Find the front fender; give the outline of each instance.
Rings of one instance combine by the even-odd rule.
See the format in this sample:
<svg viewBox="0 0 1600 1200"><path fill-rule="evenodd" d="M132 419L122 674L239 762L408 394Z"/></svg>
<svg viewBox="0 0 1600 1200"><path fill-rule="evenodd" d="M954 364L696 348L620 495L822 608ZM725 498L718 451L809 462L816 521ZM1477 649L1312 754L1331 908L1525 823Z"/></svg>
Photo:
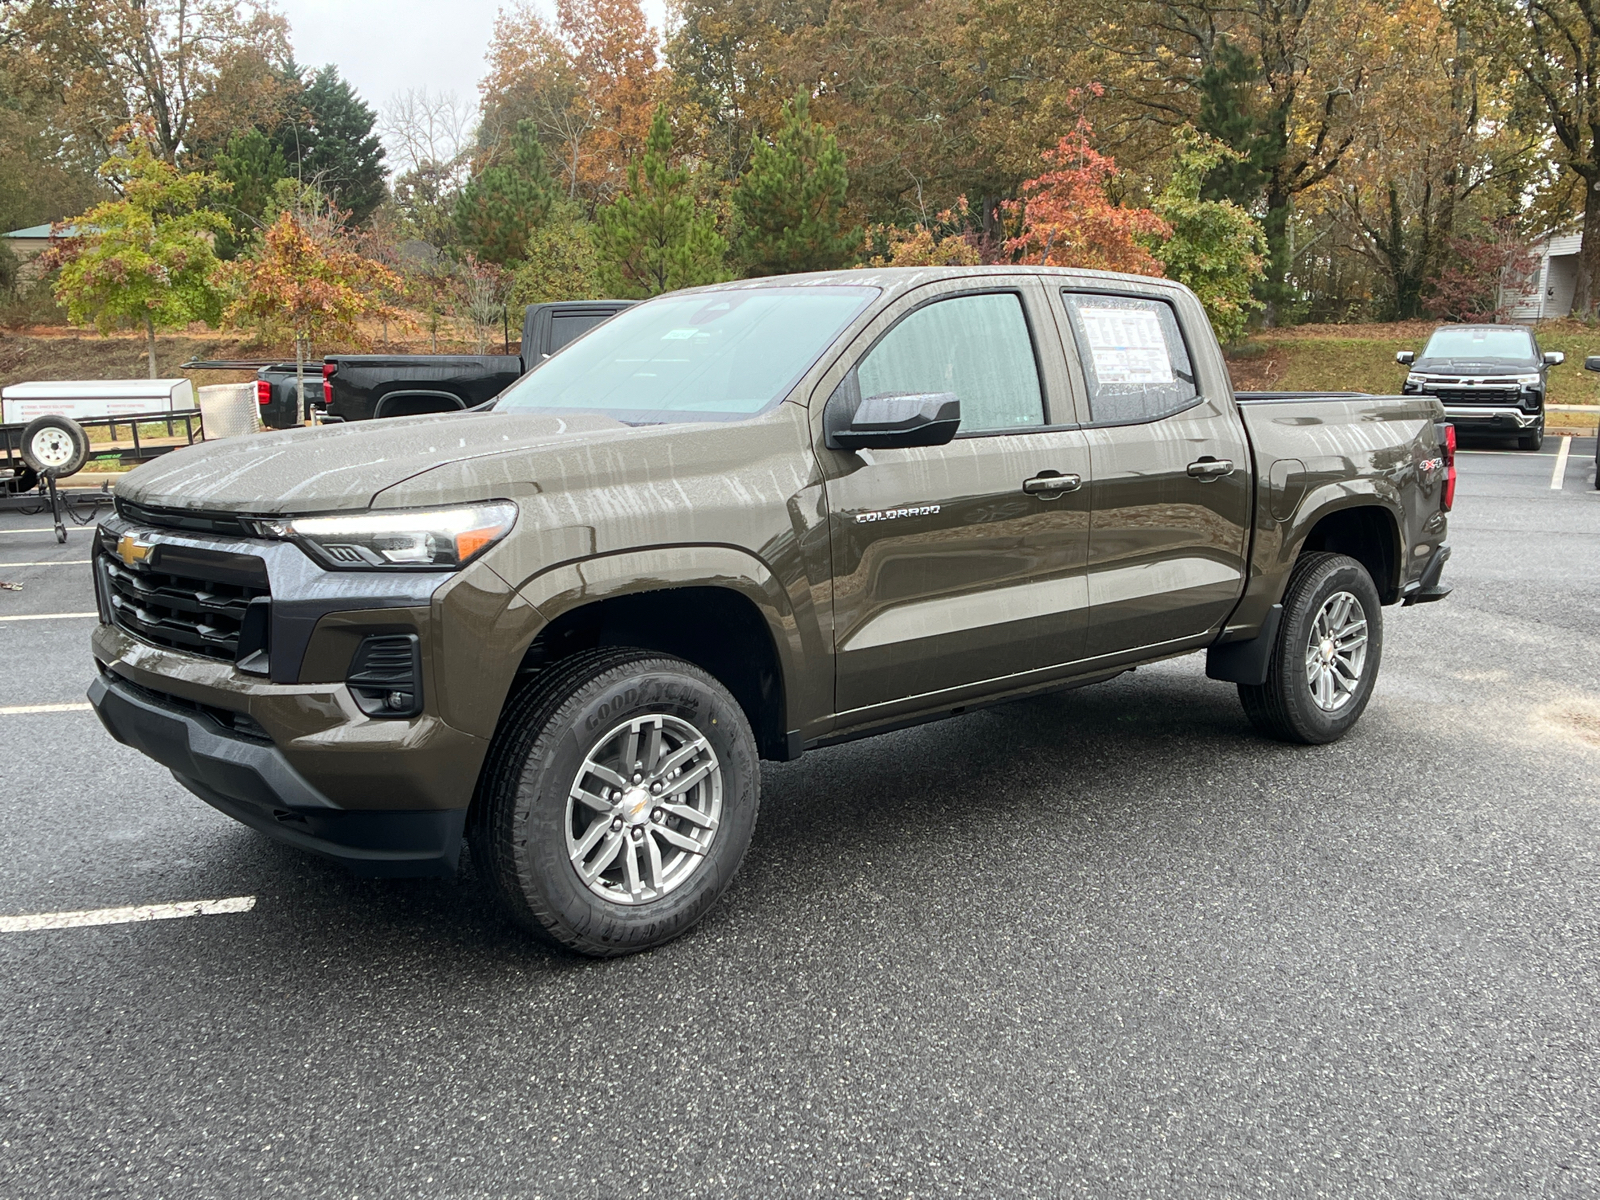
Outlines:
<svg viewBox="0 0 1600 1200"><path fill-rule="evenodd" d="M550 622L586 605L617 597L685 587L714 587L730 590L748 599L762 616L775 648L791 726L802 727L832 711L832 673L802 668L807 656L801 623L797 620L789 593L767 562L745 549L719 544L676 544L597 555L553 565L516 585L524 600Z"/></svg>

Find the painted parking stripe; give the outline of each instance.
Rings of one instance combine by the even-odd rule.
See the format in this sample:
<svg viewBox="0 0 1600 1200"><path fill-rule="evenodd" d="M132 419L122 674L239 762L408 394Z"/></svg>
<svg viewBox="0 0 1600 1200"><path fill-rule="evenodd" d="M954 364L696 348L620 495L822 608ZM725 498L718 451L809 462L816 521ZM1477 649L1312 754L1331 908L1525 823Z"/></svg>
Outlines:
<svg viewBox="0 0 1600 1200"><path fill-rule="evenodd" d="M69 712L90 711L93 706L85 702L47 704L0 707L0 716Z"/></svg>
<svg viewBox="0 0 1600 1200"><path fill-rule="evenodd" d="M43 527L40 528L0 529L0 536L28 536L55 535L54 527ZM95 531L91 528L69 528L65 531L69 534L80 532L91 533Z"/></svg>
<svg viewBox="0 0 1600 1200"><path fill-rule="evenodd" d="M102 909L46 913L17 916L0 916L0 934L114 924L122 924L210 915L250 912L256 904L256 896L241 896L230 898Z"/></svg>
<svg viewBox="0 0 1600 1200"><path fill-rule="evenodd" d="M92 560L56 560L54 561L26 562L0 562L0 569L8 568L35 567L63 565L89 565Z"/></svg>
<svg viewBox="0 0 1600 1200"><path fill-rule="evenodd" d="M13 617L0 617L0 621L76 621L86 617L94 617L98 618L100 614L96 612L84 613L23 613Z"/></svg>
<svg viewBox="0 0 1600 1200"><path fill-rule="evenodd" d="M1551 490L1562 490L1572 439L1569 435L1562 438L1561 444L1557 453L1550 484Z"/></svg>

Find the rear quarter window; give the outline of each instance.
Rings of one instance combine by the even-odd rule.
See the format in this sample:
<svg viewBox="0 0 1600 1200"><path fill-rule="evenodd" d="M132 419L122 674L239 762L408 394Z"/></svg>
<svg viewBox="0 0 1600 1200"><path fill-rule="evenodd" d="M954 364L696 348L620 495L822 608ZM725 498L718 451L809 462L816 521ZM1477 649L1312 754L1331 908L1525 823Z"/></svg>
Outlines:
<svg viewBox="0 0 1600 1200"><path fill-rule="evenodd" d="M1092 424L1127 424L1156 420L1193 406L1199 398L1194 371L1173 307L1162 299L1063 291L1085 378Z"/></svg>

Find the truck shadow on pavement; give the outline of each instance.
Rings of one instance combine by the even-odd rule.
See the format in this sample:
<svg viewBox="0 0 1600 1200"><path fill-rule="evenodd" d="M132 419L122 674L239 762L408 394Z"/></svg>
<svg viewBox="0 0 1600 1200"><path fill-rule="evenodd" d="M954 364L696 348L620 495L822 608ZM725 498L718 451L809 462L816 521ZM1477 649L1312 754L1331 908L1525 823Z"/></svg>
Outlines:
<svg viewBox="0 0 1600 1200"><path fill-rule="evenodd" d="M676 946L689 953L699 937L804 936L811 897L867 886L913 892L940 886L921 869L937 862L946 873L1008 851L1014 840L1042 827L1082 842L1052 854L1095 853L1095 825L1111 810L1183 806L1199 794L1216 804L1220 781L1237 777L1241 762L1308 752L1264 741L1250 729L1231 689L1171 671L1151 671L1093 688L1018 701L884 736L815 751L793 764L764 763L763 808L754 843L733 886L705 922ZM369 880L241 829L232 843L241 862L213 865L241 876L266 876L261 910L282 913L297 938L323 938L330 927L366 945L427 947L427 951L558 970L605 966L542 948L503 916L466 855L454 880Z"/></svg>

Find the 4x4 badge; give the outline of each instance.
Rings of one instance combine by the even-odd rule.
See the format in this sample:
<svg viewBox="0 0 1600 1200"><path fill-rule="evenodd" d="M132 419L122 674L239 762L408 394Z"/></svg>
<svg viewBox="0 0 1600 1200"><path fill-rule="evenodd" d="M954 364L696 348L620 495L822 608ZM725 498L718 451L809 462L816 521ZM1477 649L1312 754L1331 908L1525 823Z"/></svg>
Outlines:
<svg viewBox="0 0 1600 1200"><path fill-rule="evenodd" d="M148 560L155 544L142 541L134 534L123 534L117 544L117 555L126 565L131 566L138 562Z"/></svg>

